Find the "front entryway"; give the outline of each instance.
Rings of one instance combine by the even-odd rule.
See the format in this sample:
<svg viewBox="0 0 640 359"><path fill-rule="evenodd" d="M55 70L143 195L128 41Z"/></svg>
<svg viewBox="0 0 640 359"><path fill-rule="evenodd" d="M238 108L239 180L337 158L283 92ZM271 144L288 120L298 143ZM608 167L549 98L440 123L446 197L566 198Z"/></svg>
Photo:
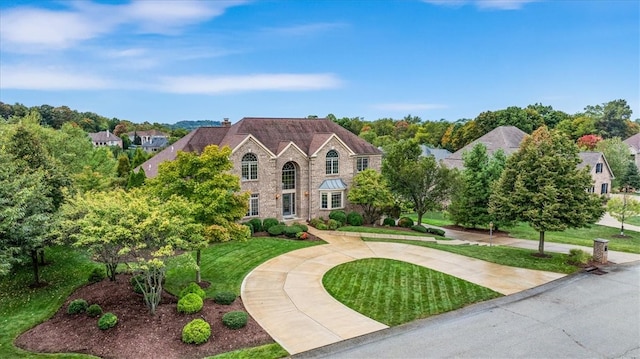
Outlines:
<svg viewBox="0 0 640 359"><path fill-rule="evenodd" d="M296 208L295 201L295 193L283 193L282 197L282 201L283 217L291 217L295 216L295 206Z"/></svg>

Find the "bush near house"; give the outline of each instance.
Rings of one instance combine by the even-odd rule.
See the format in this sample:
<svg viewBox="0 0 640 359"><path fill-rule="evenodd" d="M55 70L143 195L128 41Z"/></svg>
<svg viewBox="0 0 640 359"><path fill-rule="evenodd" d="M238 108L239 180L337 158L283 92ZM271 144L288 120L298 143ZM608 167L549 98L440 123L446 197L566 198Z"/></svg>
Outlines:
<svg viewBox="0 0 640 359"><path fill-rule="evenodd" d="M363 216L360 213L353 211L347 215L347 224L351 225L352 226L361 226L364 222Z"/></svg>
<svg viewBox="0 0 640 359"><path fill-rule="evenodd" d="M401 217L398 221L398 226L407 228L411 228L414 224L414 222L411 218L407 217Z"/></svg>
<svg viewBox="0 0 640 359"><path fill-rule="evenodd" d="M263 220L262 225L263 230L268 232L270 228L276 225L280 224L280 222L275 218L267 218Z"/></svg>
<svg viewBox="0 0 640 359"><path fill-rule="evenodd" d="M396 221L395 219L390 217L386 217L385 219L384 217L383 224L385 226L389 226L393 227L396 226Z"/></svg>
<svg viewBox="0 0 640 359"><path fill-rule="evenodd" d="M250 223L252 227L254 232L262 232L263 230L263 223L261 219L257 218L254 218L248 221L248 223Z"/></svg>
<svg viewBox="0 0 640 359"><path fill-rule="evenodd" d="M339 222L339 226L344 226L347 222L347 217L346 213L342 210L333 210L335 211L331 211L329 215L329 219L331 219L335 220Z"/></svg>

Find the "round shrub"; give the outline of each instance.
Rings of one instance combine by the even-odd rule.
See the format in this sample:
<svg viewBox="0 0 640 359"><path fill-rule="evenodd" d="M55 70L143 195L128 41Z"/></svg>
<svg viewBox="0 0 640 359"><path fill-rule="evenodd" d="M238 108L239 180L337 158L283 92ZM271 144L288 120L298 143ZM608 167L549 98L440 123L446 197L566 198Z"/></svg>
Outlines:
<svg viewBox="0 0 640 359"><path fill-rule="evenodd" d="M82 313L86 311L88 307L88 304L86 300L82 299L76 299L72 301L71 301L69 305L68 304L67 313L70 314L77 314Z"/></svg>
<svg viewBox="0 0 640 359"><path fill-rule="evenodd" d="M97 317L103 314L103 311L101 307L97 304L92 304L87 308L86 312L89 317Z"/></svg>
<svg viewBox="0 0 640 359"><path fill-rule="evenodd" d="M324 224L325 223L323 219L321 218L314 218L310 220L309 223L312 227L318 228L319 223L320 224Z"/></svg>
<svg viewBox="0 0 640 359"><path fill-rule="evenodd" d="M285 227L283 232L287 238L296 238L298 232L303 232L301 228L296 225L292 225L294 226L289 226Z"/></svg>
<svg viewBox="0 0 640 359"><path fill-rule="evenodd" d="M110 312L103 314L98 321L98 328L102 330L106 330L111 328L115 326L118 322L118 319L116 315Z"/></svg>
<svg viewBox="0 0 640 359"><path fill-rule="evenodd" d="M198 294L192 293L187 293L184 297L180 298L177 304L177 309L179 313L192 314L200 311L203 307L203 300Z"/></svg>
<svg viewBox="0 0 640 359"><path fill-rule="evenodd" d="M182 335L182 342L189 344L195 344L197 345L202 344L208 341L211 335L211 327L205 320L201 319L195 319L183 326Z"/></svg>
<svg viewBox="0 0 640 359"><path fill-rule="evenodd" d="M412 230L423 233L427 233L429 231L424 226L420 225L413 225L411 228Z"/></svg>
<svg viewBox="0 0 640 359"><path fill-rule="evenodd" d="M263 230L268 232L270 228L274 226L279 224L279 222L277 219L273 218L267 218L265 219L264 219L262 224Z"/></svg>
<svg viewBox="0 0 640 359"><path fill-rule="evenodd" d="M233 311L227 313L223 315L222 321L225 326L231 329L239 329L247 325L248 318L248 314L243 311Z"/></svg>
<svg viewBox="0 0 640 359"><path fill-rule="evenodd" d="M250 235L252 235L254 234L254 229L253 225L249 222L244 222L240 224L242 224L242 225L247 227L248 229L249 227Z"/></svg>
<svg viewBox="0 0 640 359"><path fill-rule="evenodd" d="M329 217L331 219L333 219L339 222L340 226L344 226L345 225L347 221L347 217L346 213L342 210L335 210L330 212Z"/></svg>
<svg viewBox="0 0 640 359"><path fill-rule="evenodd" d="M329 219L327 222L327 228L330 230L335 230L339 228L340 226L340 222L334 219Z"/></svg>
<svg viewBox="0 0 640 359"><path fill-rule="evenodd" d="M398 222L398 226L407 228L411 228L414 224L414 222L411 218L407 217L401 217Z"/></svg>
<svg viewBox="0 0 640 359"><path fill-rule="evenodd" d="M287 227L286 225L278 224L277 225L271 226L268 230L269 235L272 236L278 236L282 235L285 231Z"/></svg>
<svg viewBox="0 0 640 359"><path fill-rule="evenodd" d="M327 230L328 228L328 226L324 223L318 223L315 227L319 230Z"/></svg>
<svg viewBox="0 0 640 359"><path fill-rule="evenodd" d="M227 305L229 305L234 302L236 298L236 294L231 292L220 292L215 294L214 298L214 302L218 304Z"/></svg>
<svg viewBox="0 0 640 359"><path fill-rule="evenodd" d="M179 298L183 298L186 294L193 293L197 295L201 298L204 299L206 295L205 291L196 283L194 282L190 282L186 287L181 290L179 294Z"/></svg>
<svg viewBox="0 0 640 359"><path fill-rule="evenodd" d="M131 276L130 283L134 292L140 294L144 293L143 292L143 287L146 280L145 276L143 275L136 275L132 277Z"/></svg>
<svg viewBox="0 0 640 359"><path fill-rule="evenodd" d="M445 231L441 229L429 227L428 229L427 227L427 232L433 234L440 236L444 236L445 235Z"/></svg>
<svg viewBox="0 0 640 359"><path fill-rule="evenodd" d="M295 226L299 228L301 232L306 232L308 231L308 227L307 225L302 223L297 223L297 222L292 225Z"/></svg>
<svg viewBox="0 0 640 359"><path fill-rule="evenodd" d="M263 231L263 227L262 220L258 218L254 218L248 221L252 225L254 232L261 232Z"/></svg>
<svg viewBox="0 0 640 359"><path fill-rule="evenodd" d="M88 279L89 283L96 283L101 281L106 278L106 271L104 267L95 267L93 269L89 275Z"/></svg>
<svg viewBox="0 0 640 359"><path fill-rule="evenodd" d="M390 217L386 217L385 219L384 217L383 224L385 226L392 226L392 227L396 225L396 220Z"/></svg>
<svg viewBox="0 0 640 359"><path fill-rule="evenodd" d="M347 215L347 222L349 225L356 226L360 226L364 223L363 217L360 213L353 211Z"/></svg>

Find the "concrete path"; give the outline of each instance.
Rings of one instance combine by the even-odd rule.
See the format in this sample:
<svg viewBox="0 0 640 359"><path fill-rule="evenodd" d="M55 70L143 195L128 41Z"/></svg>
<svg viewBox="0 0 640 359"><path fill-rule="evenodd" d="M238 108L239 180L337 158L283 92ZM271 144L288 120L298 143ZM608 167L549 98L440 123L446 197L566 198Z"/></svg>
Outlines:
<svg viewBox="0 0 640 359"><path fill-rule="evenodd" d="M252 271L243 281L241 295L246 309L259 324L291 355L384 329L385 325L364 316L343 305L328 294L322 284L322 277L329 269L344 263L363 258L384 258L400 260L437 270L495 290L503 294L513 294L565 276L561 274L504 266L433 249L396 243L362 242L359 237L341 232L324 232L310 228L310 232L324 239L330 244L293 251L269 260Z"/></svg>
<svg viewBox="0 0 640 359"><path fill-rule="evenodd" d="M621 229L621 224L618 220L614 218L607 212L606 211L604 215L602 218L597 224L609 227ZM633 231L640 232L640 226L631 225L625 223L624 228L626 229L624 230L629 230Z"/></svg>

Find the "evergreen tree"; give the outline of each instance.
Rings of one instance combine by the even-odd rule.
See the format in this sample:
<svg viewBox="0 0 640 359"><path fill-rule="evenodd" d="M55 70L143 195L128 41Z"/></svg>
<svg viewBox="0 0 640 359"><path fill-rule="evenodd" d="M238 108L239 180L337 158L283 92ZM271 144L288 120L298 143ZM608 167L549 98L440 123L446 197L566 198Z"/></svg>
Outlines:
<svg viewBox="0 0 640 359"><path fill-rule="evenodd" d="M629 188L635 190L640 190L640 175L637 167L635 163L629 160L626 171L620 179L620 184L622 188Z"/></svg>
<svg viewBox="0 0 640 359"><path fill-rule="evenodd" d="M122 154L118 157L118 161L117 172L118 177L124 178L128 176L130 171L131 171L131 165L128 157L126 154Z"/></svg>

